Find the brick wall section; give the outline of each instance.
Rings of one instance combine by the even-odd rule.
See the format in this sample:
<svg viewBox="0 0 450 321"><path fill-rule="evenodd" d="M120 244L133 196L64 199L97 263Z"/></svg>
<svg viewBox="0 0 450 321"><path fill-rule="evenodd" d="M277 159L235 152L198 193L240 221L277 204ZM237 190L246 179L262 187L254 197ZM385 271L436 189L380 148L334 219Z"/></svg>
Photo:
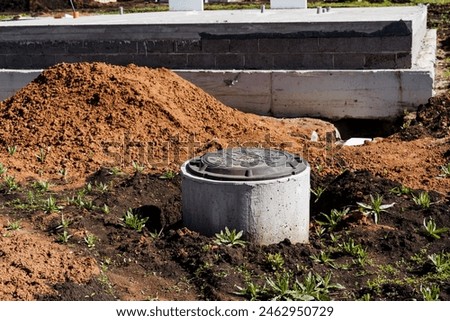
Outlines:
<svg viewBox="0 0 450 321"><path fill-rule="evenodd" d="M118 64L127 64L131 63L152 67L164 67L178 69L289 69L297 70L316 69L388 69L411 68L412 62L412 33L388 34L375 33L370 35L335 33L324 34L318 33L266 33L214 35L197 33L198 39L176 39L173 33L162 34L150 33L147 40L142 40L143 33L139 34L139 40L122 40L116 33L119 29L114 28L110 30L103 28L104 37L98 37L88 40L76 40L74 31L65 41L61 36L53 41L38 38L19 41L11 41L12 37L0 36L0 67L9 69L42 68L61 62L101 61ZM123 32L123 38L130 37L130 31Z"/></svg>

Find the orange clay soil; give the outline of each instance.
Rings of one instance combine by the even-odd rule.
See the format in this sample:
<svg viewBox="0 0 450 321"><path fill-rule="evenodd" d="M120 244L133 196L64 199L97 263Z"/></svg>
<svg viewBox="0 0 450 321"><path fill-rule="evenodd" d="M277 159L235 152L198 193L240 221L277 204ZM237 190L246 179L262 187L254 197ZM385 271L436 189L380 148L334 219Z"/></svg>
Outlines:
<svg viewBox="0 0 450 321"><path fill-rule="evenodd" d="M102 63L80 63L76 64L61 64L46 70L35 80L9 99L0 104L0 132L1 160L19 179L31 176L45 176L56 177L63 171L74 180L81 180L102 166L116 167L131 171L133 162L145 165L147 170L159 172L170 170L177 171L182 162L207 150L238 146L263 146L277 148L288 146L290 150L300 150L315 129L321 137L335 129L331 124L315 119L280 120L243 113L224 105L200 89L166 69L151 69L132 65L125 67L113 66ZM8 157L7 146L17 146L15 157Z"/></svg>

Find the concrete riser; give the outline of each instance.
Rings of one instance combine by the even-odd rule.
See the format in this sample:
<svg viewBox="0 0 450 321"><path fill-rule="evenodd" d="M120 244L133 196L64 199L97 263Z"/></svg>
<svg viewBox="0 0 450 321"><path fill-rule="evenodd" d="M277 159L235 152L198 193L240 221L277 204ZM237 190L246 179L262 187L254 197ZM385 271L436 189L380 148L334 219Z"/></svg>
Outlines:
<svg viewBox="0 0 450 321"><path fill-rule="evenodd" d="M243 230L245 239L263 245L278 243L287 238L293 243L307 243L309 238L309 211L310 189L310 170L309 166L302 173L285 178L257 182L223 182L210 180L191 176L182 166L183 179L182 184L183 224L187 227L204 235L213 236L228 227L230 229Z"/></svg>

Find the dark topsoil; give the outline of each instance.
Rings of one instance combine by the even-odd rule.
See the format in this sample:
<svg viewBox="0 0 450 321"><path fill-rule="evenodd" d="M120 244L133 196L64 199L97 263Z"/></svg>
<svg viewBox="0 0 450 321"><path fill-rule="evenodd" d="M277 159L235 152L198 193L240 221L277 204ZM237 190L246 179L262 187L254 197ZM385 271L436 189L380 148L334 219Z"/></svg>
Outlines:
<svg viewBox="0 0 450 321"><path fill-rule="evenodd" d="M77 253L94 256L102 265L102 274L85 284L67 282L54 285L55 294L38 296L38 300L125 300L129 299L196 300L290 299L300 298L289 292L277 291L273 283L287 282L291 290L300 284L307 285L309 272L316 280L331 275L331 284L341 284L337 287L317 285L316 291L310 291L316 299L347 300L423 300L425 292L439 287L439 300L450 300L450 247L448 240L450 233L444 232L439 239L428 236L423 226L424 219L433 218L438 227L450 227L450 196L430 191L431 205L426 209L414 203L413 195L418 195L423 191L415 190L397 193L402 184L375 176L367 171L344 171L341 175L322 177L313 173L311 188L326 187L319 199L311 198L310 244L291 244L288 240L268 246L247 245L230 247L213 243L215 238L205 237L182 227L180 176L162 177L137 173L130 176L104 168L90 178L94 187L91 192L87 189L62 192L70 198L82 195L85 200L91 200L97 209L91 210L72 204L65 207L65 218L71 221L68 231L74 236L67 242ZM410 140L429 135L439 138L449 135L450 100L448 96L439 96L420 108L416 118L411 119L411 125L405 130L396 134L406 140ZM16 211L11 209L10 218L30 219L56 238L61 232L59 214L52 220L44 220L32 211ZM369 195L383 197L383 204L396 204L380 214L378 225L373 222L373 217L361 216L356 202L370 203ZM122 214L129 208L149 220L141 233L119 224ZM323 213L329 214L334 209L349 210L334 227L321 225L316 221L327 221ZM94 248L87 249L81 234L75 232L88 230L100 239ZM0 193L0 204L16 199L28 200L26 193L18 192L11 194ZM448 12L449 7L430 7L430 16ZM448 28L441 35L441 46L449 47ZM110 187L102 193L96 186L101 182ZM105 215L100 209L106 203L112 211Z"/></svg>

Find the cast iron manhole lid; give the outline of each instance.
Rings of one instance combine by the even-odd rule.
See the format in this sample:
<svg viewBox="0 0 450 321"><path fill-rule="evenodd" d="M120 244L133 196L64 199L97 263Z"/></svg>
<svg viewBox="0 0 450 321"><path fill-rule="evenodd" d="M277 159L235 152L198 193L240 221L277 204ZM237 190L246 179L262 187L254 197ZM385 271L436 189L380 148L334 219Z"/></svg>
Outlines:
<svg viewBox="0 0 450 321"><path fill-rule="evenodd" d="M298 174L306 169L307 163L300 157L284 151L270 149L254 148L231 148L208 153L202 156L191 159L186 166L187 171L192 175L220 181L242 181L263 180L280 178Z"/></svg>

